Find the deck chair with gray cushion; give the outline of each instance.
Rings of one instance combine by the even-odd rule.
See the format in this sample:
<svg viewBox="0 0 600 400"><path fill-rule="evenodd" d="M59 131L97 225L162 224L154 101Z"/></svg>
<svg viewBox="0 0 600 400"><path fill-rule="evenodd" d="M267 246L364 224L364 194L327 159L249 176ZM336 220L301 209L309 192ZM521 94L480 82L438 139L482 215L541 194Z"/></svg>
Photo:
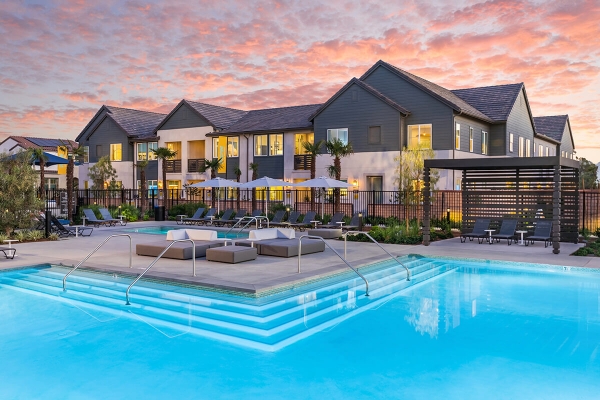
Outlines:
<svg viewBox="0 0 600 400"><path fill-rule="evenodd" d="M230 223L232 215L233 215L234 211L233 209L228 209L226 210L225 210L221 218L212 220L212 225L215 226L223 226L226 224Z"/></svg>
<svg viewBox="0 0 600 400"><path fill-rule="evenodd" d="M85 209L84 207L83 211L86 219L86 224L89 223L95 226L96 227L98 227L102 225L109 225L111 224L102 219L97 219L93 210L91 209Z"/></svg>
<svg viewBox="0 0 600 400"><path fill-rule="evenodd" d="M92 227L78 227L77 229L74 227L65 227L54 215L51 218L52 231L56 233L61 237L75 236L78 234L82 236L91 236L93 229Z"/></svg>
<svg viewBox="0 0 600 400"><path fill-rule="evenodd" d="M207 212L205 216L203 218L199 218L196 222L196 224L200 225L205 224L214 220L214 217L217 212L217 209L215 208L210 208Z"/></svg>
<svg viewBox="0 0 600 400"><path fill-rule="evenodd" d="M113 218L108 209L104 208L100 208L99 211L101 215L103 220L107 221L110 225L114 226L117 223L121 223L119 224L124 225L128 224L126 219L122 220Z"/></svg>
<svg viewBox="0 0 600 400"><path fill-rule="evenodd" d="M319 225L319 228L331 229L340 228L341 225L337 223L342 221L345 215L343 212L336 212L331 219L327 224L323 224Z"/></svg>
<svg viewBox="0 0 600 400"><path fill-rule="evenodd" d="M544 220L537 220L535 228L533 235L525 238L526 244L529 243L534 244L534 241L544 241L545 247L547 247L551 243L552 237L552 221Z"/></svg>
<svg viewBox="0 0 600 400"><path fill-rule="evenodd" d="M511 245L513 241L516 241L515 237L515 233L517 226L518 221L515 219L504 219L502 222L499 233L491 236L492 240L495 239L498 243L502 239L506 239L508 245Z"/></svg>
<svg viewBox="0 0 600 400"><path fill-rule="evenodd" d="M253 217L257 217L262 215L262 211L257 209L258 210L254 210L251 215Z"/></svg>
<svg viewBox="0 0 600 400"><path fill-rule="evenodd" d="M291 224L295 224L300 216L300 212L296 211L292 211L289 215L287 221L275 222L277 221L271 221L270 226L278 227L287 227Z"/></svg>
<svg viewBox="0 0 600 400"><path fill-rule="evenodd" d="M181 222L184 224L190 225L194 224L199 220L202 218L202 214L204 213L205 209L206 208L201 207L196 210L196 212L192 215L194 216L187 218L189 217L182 218Z"/></svg>
<svg viewBox="0 0 600 400"><path fill-rule="evenodd" d="M302 222L294 223L289 225L290 228L299 229L297 230L303 231L307 228L309 228L313 225L311 221L315 220L316 214L316 212L312 211L308 211L304 216Z"/></svg>
<svg viewBox="0 0 600 400"><path fill-rule="evenodd" d="M232 226L236 224L239 221L246 216L247 212L247 210L245 209L240 209L235 212L235 217L229 219L228 224Z"/></svg>
<svg viewBox="0 0 600 400"><path fill-rule="evenodd" d="M355 213L352 217L348 225L342 225L341 229L342 228L344 230L356 230L359 228L360 220L359 213Z"/></svg>
<svg viewBox="0 0 600 400"><path fill-rule="evenodd" d="M491 222L489 218L476 218L473 229L470 233L462 233L460 237L461 243L466 242L467 237L471 242L475 238L477 238L480 244L489 236L486 230L489 229L490 222Z"/></svg>

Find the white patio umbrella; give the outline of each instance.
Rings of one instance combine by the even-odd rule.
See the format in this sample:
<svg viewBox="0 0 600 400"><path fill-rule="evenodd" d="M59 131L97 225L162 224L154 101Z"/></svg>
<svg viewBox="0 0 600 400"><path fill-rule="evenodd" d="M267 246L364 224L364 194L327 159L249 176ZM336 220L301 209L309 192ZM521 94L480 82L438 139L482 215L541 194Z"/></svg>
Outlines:
<svg viewBox="0 0 600 400"><path fill-rule="evenodd" d="M283 181L278 179L268 177L263 177L246 183L240 184L239 188L243 188L250 189L248 188L266 187L268 188L273 187L277 187L294 186L292 183ZM268 200L266 195L265 198L265 212L269 211L268 210Z"/></svg>
<svg viewBox="0 0 600 400"><path fill-rule="evenodd" d="M293 186L298 187L321 188L325 189L336 188L349 188L354 186L348 183L323 176L317 178L311 179L303 182L297 183ZM323 219L324 211L324 197L322 194L321 199L321 216Z"/></svg>
<svg viewBox="0 0 600 400"><path fill-rule="evenodd" d="M189 185L189 187L200 188L204 188L208 187L217 189L217 197L216 197L218 213L220 212L220 204L218 194L218 189L221 188L239 187L241 184L235 181L228 180L223 178L219 177L205 181L196 183Z"/></svg>

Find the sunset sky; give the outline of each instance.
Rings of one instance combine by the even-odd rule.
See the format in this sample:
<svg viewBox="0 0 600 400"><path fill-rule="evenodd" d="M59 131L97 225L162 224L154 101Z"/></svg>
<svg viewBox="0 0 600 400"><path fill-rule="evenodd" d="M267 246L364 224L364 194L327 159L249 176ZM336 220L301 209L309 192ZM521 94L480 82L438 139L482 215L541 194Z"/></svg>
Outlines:
<svg viewBox="0 0 600 400"><path fill-rule="evenodd" d="M362 74L379 58L450 89L524 82L534 116L569 114L578 156L600 162L600 0L590 1L380 1L224 1L171 0L167 1L2 0L0 4L0 141L10 134L74 139L102 104L167 113L183 98L236 108L251 109L323 102L349 80Z"/></svg>

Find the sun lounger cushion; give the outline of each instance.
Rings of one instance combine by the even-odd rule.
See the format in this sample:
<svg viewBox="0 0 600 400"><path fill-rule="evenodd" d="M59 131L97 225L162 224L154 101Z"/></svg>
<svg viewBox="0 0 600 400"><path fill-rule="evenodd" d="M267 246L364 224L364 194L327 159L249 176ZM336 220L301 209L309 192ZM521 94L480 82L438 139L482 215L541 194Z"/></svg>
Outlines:
<svg viewBox="0 0 600 400"><path fill-rule="evenodd" d="M337 238L341 237L343 233L342 229L312 229L307 231L308 235L313 236L318 236L327 239Z"/></svg>
<svg viewBox="0 0 600 400"><path fill-rule="evenodd" d="M212 230L196 229L181 229L177 230L171 230L167 232L166 240L181 240L186 239L199 240L210 241L217 240L217 232Z"/></svg>
<svg viewBox="0 0 600 400"><path fill-rule="evenodd" d="M206 251L206 257L207 261L213 261L233 264L248 261L255 260L257 257L257 249L252 247L232 246L222 246L224 247L211 248Z"/></svg>
<svg viewBox="0 0 600 400"><path fill-rule="evenodd" d="M262 240L273 239L291 239L295 238L295 233L294 229L284 228L268 228L266 229L254 230L250 231L249 236L250 239L258 239Z"/></svg>
<svg viewBox="0 0 600 400"><path fill-rule="evenodd" d="M299 252L299 239L272 239L254 243L258 248L259 254L268 256L285 257L287 258L297 256ZM325 243L320 240L305 240L302 241L302 255L319 252L323 252L325 249Z"/></svg>
<svg viewBox="0 0 600 400"><path fill-rule="evenodd" d="M173 244L171 248L163 255L163 258L168 258L184 260L192 258L192 246L191 242L178 242ZM146 256L156 257L171 243L167 241L162 241L158 242L136 244L136 254ZM218 241L205 241L196 243L196 258L202 257L206 256L206 250L210 248L222 246L223 243Z"/></svg>

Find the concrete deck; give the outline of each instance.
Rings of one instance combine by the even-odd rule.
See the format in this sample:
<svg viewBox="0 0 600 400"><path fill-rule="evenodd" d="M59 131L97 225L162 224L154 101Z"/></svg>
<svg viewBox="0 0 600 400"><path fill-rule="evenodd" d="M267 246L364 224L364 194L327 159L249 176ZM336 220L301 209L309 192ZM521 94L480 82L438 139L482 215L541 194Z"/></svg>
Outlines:
<svg viewBox="0 0 600 400"><path fill-rule="evenodd" d="M257 295L284 287L295 286L311 280L346 271L347 267L334 252L327 248L325 252L302 256L302 273L297 273L298 261L296 257L287 259L275 257L259 256L257 260L233 265L206 261L204 257L196 260L196 277L192 276L192 261L162 259L144 276L189 284L241 292L251 295ZM507 246L506 242L490 244L478 244L477 241L462 243L456 238L432 243L429 247L418 245L382 245L393 255L414 254L523 262L571 266L600 268L600 258L570 256L580 245L561 243L561 254L553 255L551 247L545 248L540 242L528 247L515 245ZM112 234L123 233L128 230L151 226L166 226L183 227L172 222L149 222L132 223L124 226L95 228L91 237L68 238L53 242L17 243L17 257L13 260L0 258L0 270L50 263L74 266L87 256L95 247ZM161 241L165 236L126 232L131 235L133 248L132 269L128 268L129 258L129 241L127 237L113 238L85 263L83 267L113 273L137 275L153 261L152 257L139 256L135 255L135 244L140 243ZM390 258L375 245L370 243L348 242L348 261L355 267ZM336 240L327 240L329 244L343 255L344 242Z"/></svg>

